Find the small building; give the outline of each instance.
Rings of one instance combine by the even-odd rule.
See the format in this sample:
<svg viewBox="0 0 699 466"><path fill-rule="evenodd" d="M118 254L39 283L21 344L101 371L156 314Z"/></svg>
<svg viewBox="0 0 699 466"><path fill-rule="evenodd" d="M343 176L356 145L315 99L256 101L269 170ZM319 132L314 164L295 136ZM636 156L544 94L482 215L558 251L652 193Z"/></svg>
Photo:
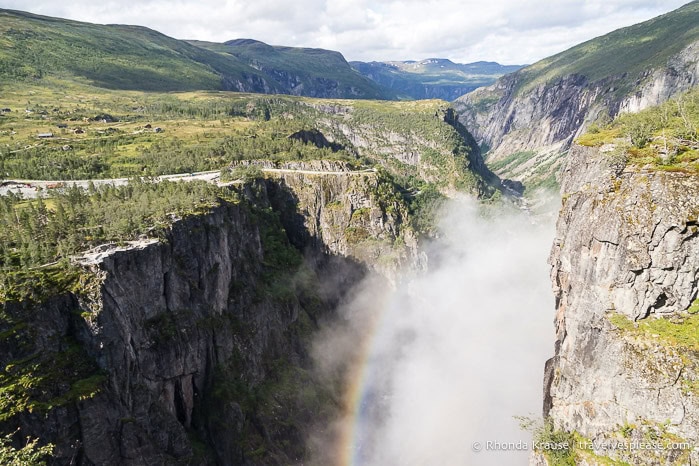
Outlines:
<svg viewBox="0 0 699 466"><path fill-rule="evenodd" d="M0 112L4 113L8 113L12 111L10 108L2 108L1 110L0 108Z"/></svg>
<svg viewBox="0 0 699 466"><path fill-rule="evenodd" d="M36 136L39 138L45 139L46 138L51 138L54 136L53 133L52 133L48 132L50 133L40 133Z"/></svg>
<svg viewBox="0 0 699 466"><path fill-rule="evenodd" d="M146 124L144 127L144 128L149 129L153 128L151 127L153 126L149 123L150 124Z"/></svg>
<svg viewBox="0 0 699 466"><path fill-rule="evenodd" d="M163 129L160 127L155 127L154 130L155 133L159 133L163 132Z"/></svg>
<svg viewBox="0 0 699 466"><path fill-rule="evenodd" d="M61 129L64 129L68 127L68 125L64 123L59 123L61 124L57 124L57 127Z"/></svg>
<svg viewBox="0 0 699 466"><path fill-rule="evenodd" d="M81 128L75 128L73 132L75 133L73 134L83 134L86 132Z"/></svg>

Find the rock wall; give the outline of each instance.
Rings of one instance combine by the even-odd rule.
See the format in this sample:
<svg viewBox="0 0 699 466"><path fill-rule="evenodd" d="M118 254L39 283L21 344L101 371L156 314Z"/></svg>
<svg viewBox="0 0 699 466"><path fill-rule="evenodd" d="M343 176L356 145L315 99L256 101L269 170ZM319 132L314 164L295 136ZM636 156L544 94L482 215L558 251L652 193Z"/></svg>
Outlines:
<svg viewBox="0 0 699 466"><path fill-rule="evenodd" d="M563 204L557 226L557 233L550 259L557 308L555 357L546 363L544 415L551 417L557 427L600 443L615 441L671 441L696 445L699 440L699 423L696 386L699 375L699 353L696 348L696 323L688 311L697 298L699 272L699 178L694 174L648 170L635 166L626 166L624 158L611 152L603 153L597 149L574 146L569 155L562 177ZM638 464L695 464L699 459L699 452L654 449L647 451L637 449L604 451L599 447L595 453ZM588 464L608 464L591 460Z"/></svg>
<svg viewBox="0 0 699 466"><path fill-rule="evenodd" d="M558 172L564 162L563 156L571 146L573 140L602 115L613 117L622 112L635 112L663 102L695 85L699 80L699 42L695 42L673 57L663 67L651 68L638 76L635 87L627 92L618 89L620 81L628 80L627 76L608 77L600 81L591 82L583 76L570 75L523 90L520 72L505 76L489 87L484 87L457 99L454 103L463 123L480 144L489 147L487 158L490 163L505 163L496 173L521 181L538 181ZM529 151L533 152L506 163L511 154Z"/></svg>
<svg viewBox="0 0 699 466"><path fill-rule="evenodd" d="M0 420L4 432L20 427L23 433L57 445L52 464L296 464L306 457L305 435L338 406L326 389L313 379L307 345L320 320L332 319L335 306L369 270L394 270L384 255L391 253L398 262L416 258L401 205L387 211L374 193L376 175L352 177L292 175L247 185L240 203L226 203L207 214L191 216L176 222L160 240L150 240L119 247L104 247L81 258L80 279L34 302L4 302L0 342L2 367L19 367L32 377L42 378L52 362L78 354L81 366L69 362L52 394L33 394L46 402L37 409L24 409ZM367 231L354 243L351 233L361 228ZM407 239L395 249L391 249L398 237Z"/></svg>

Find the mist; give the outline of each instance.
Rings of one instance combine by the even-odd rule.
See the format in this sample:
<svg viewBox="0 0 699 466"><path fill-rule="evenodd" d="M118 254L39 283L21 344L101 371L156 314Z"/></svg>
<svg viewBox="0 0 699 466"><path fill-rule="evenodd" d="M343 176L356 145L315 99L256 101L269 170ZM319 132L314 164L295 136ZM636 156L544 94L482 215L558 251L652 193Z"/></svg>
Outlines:
<svg viewBox="0 0 699 466"><path fill-rule="evenodd" d="M320 462L374 466L440 464L459 465L526 465L531 449L531 436L520 429L516 416L541 417L544 361L553 354L553 329L554 305L547 260L553 236L553 215L534 217L518 208L489 208L486 213L473 199L450 200L440 218L441 236L426 246L430 269L392 289L370 280L360 286L343 309L344 322L326 330L316 342L315 351L318 369L330 374L351 359L357 362L349 381L347 415L338 421L337 430L346 437L339 444L313 439L317 452L323 446L346 451L324 452ZM496 451L494 443L520 443L526 450Z"/></svg>

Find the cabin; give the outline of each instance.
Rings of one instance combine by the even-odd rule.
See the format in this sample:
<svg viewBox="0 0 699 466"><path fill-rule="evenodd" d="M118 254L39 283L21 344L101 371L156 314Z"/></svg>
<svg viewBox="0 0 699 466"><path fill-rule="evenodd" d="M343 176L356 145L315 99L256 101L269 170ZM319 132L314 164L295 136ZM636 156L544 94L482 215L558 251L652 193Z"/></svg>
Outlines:
<svg viewBox="0 0 699 466"><path fill-rule="evenodd" d="M159 133L163 132L163 129L160 127L155 127L154 130L155 133Z"/></svg>
<svg viewBox="0 0 699 466"><path fill-rule="evenodd" d="M61 129L64 129L68 127L68 125L63 123L59 124L57 124L57 127Z"/></svg>
<svg viewBox="0 0 699 466"><path fill-rule="evenodd" d="M75 133L73 134L83 134L86 132L81 128L75 128L73 132Z"/></svg>
<svg viewBox="0 0 699 466"><path fill-rule="evenodd" d="M152 127L152 125L151 124L147 124L143 127L147 129L151 129Z"/></svg>
<svg viewBox="0 0 699 466"><path fill-rule="evenodd" d="M0 112L4 113L8 113L12 111L10 108L2 108L1 110L0 108Z"/></svg>
<svg viewBox="0 0 699 466"><path fill-rule="evenodd" d="M39 133L37 136L37 137L42 139L51 138L54 136L52 132L51 134L50 132L48 133Z"/></svg>

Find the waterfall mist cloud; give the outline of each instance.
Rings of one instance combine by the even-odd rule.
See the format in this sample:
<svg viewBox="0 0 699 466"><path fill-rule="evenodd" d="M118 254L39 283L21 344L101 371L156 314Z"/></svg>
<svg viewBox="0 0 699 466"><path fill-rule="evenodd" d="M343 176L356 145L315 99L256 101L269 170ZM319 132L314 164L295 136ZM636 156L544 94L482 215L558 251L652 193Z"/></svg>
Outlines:
<svg viewBox="0 0 699 466"><path fill-rule="evenodd" d="M342 422L353 425L352 446L355 464L370 465L478 464L487 465L526 464L528 452L487 452L486 442L530 442L528 434L520 429L515 416L540 416L542 403L543 364L553 351L553 302L547 260L553 234L553 221L539 218L537 224L526 214L513 208L483 216L476 201L461 199L450 202L441 220L443 236L428 246L430 261L429 270L388 293L384 287L365 284L347 306L345 325L329 329L316 345L319 366L326 372L363 351L369 355L352 377L362 388L362 398ZM472 447L475 441L483 444L483 451L475 452ZM370 347L362 349L360 343L368 338Z"/></svg>

